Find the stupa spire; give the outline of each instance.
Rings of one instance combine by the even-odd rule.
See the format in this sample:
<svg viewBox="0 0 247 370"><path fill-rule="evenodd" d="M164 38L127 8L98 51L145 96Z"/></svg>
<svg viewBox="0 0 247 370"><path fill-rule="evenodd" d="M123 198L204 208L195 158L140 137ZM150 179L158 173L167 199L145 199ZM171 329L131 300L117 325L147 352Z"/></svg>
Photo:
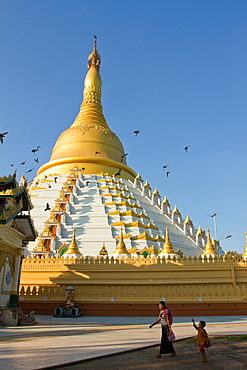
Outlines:
<svg viewBox="0 0 247 370"><path fill-rule="evenodd" d="M121 142L115 133L111 131L104 116L101 101L101 93L102 82L99 70L101 63L101 58L98 50L95 35L95 39L92 52L88 57L88 70L84 82L83 100L78 114L71 126L60 135L53 149L51 157L49 162L40 167L37 174L39 178L52 173L67 175L74 164L81 168L84 168L84 174L108 173L109 175L113 175L121 169L121 177L127 179L134 180L136 174L131 168L127 166L125 152Z"/></svg>

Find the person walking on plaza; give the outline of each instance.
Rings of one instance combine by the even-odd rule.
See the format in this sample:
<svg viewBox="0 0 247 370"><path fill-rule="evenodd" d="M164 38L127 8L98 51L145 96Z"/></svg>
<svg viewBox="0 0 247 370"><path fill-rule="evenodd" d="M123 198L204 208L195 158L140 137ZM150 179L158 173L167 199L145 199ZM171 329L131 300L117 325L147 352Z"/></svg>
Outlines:
<svg viewBox="0 0 247 370"><path fill-rule="evenodd" d="M208 335L205 329L206 323L205 321L200 321L197 327L196 323L195 325L194 319L192 319L192 323L194 327L198 332L197 337L197 342L199 345L199 349L202 355L202 362L207 362L207 359L205 350L205 346L207 347L211 346L208 337Z"/></svg>
<svg viewBox="0 0 247 370"><path fill-rule="evenodd" d="M172 313L167 308L164 301L160 301L162 302L159 302L159 306L160 312L158 318L155 323L152 324L148 327L150 328L159 323L161 323L162 330L162 334L160 348L159 354L156 355L157 358L161 358L161 354L166 354L170 353L172 357L173 356L176 355L172 342L168 340L168 333L173 333L171 325L172 325Z"/></svg>

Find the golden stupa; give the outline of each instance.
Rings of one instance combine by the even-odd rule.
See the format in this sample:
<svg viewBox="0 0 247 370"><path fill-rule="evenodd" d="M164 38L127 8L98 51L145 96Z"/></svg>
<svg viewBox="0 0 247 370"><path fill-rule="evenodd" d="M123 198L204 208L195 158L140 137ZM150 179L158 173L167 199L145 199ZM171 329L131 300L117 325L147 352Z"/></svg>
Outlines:
<svg viewBox="0 0 247 370"><path fill-rule="evenodd" d="M53 314L55 308L63 303L67 287L73 285L75 292L75 300L84 315L139 316L155 314L157 309L156 303L165 299L176 315L195 315L199 312L204 315L240 314L244 315L247 309L247 273L247 245L242 260L237 256L226 260L218 242L216 250L209 233L207 239L201 227L196 230L190 217L183 218L177 206L172 208L166 196L162 202L158 189L153 191L148 181L144 180L126 165L124 149L119 139L109 128L102 112L101 97L100 57L95 43L88 60L88 70L84 85L84 96L80 111L73 124L60 135L53 149L50 161L39 169L37 178L30 185L30 194L34 206L31 211L39 236L39 243L33 241L29 243L27 255L22 264L21 287L20 295L22 308L30 311L30 304L37 314ZM51 207L45 207L48 201Z"/></svg>
<svg viewBox="0 0 247 370"><path fill-rule="evenodd" d="M76 166L84 169L84 174L108 173L110 175L114 175L120 171L122 178L133 180L136 174L131 168L126 165L126 158L123 146L116 134L110 130L103 114L101 102L101 89L102 83L99 71L101 62L100 56L97 50L96 40L92 52L88 58L88 70L84 82L84 96L80 111L71 127L64 131L58 139L53 149L50 161L40 167L37 174L38 178L42 178L46 175L53 173L60 175L69 173L70 169Z"/></svg>

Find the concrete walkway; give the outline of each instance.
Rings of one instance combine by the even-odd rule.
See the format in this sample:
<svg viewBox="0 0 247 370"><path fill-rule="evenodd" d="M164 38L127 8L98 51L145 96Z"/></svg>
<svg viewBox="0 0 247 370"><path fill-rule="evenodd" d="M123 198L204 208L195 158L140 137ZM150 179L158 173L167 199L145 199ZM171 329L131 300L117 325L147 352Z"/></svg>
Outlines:
<svg viewBox="0 0 247 370"><path fill-rule="evenodd" d="M98 357L104 355L119 353L129 350L136 349L158 344L160 339L160 329L159 325L150 329L147 327L156 320L156 317L91 317L69 318L54 318L50 316L36 316L39 325L24 327L0 327L0 341L1 345L0 354L0 368L9 370L38 369L42 369L51 366L66 364L76 361ZM247 316L229 316L225 317L193 317L197 323L201 318L207 322L207 330L209 335L228 335L247 334ZM196 335L196 331L191 324L191 318L185 317L175 317L173 327L177 339L180 339Z"/></svg>

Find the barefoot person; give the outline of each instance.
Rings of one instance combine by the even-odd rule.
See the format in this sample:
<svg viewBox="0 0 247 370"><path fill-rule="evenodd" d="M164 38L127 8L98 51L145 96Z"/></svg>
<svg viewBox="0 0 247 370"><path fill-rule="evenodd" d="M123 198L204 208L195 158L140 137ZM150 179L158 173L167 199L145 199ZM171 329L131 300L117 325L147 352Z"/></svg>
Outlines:
<svg viewBox="0 0 247 370"><path fill-rule="evenodd" d="M156 355L157 358L161 358L161 354L166 354L170 353L172 357L173 356L176 355L173 345L168 339L168 333L173 331L172 330L170 317L171 313L167 308L164 301L159 302L159 307L160 311L159 316L155 323L152 324L148 327L151 328L160 322L161 323L162 331L162 335L160 349L159 354Z"/></svg>
<svg viewBox="0 0 247 370"><path fill-rule="evenodd" d="M194 327L198 332L197 338L197 342L199 345L199 349L202 355L202 362L207 362L207 359L205 351L205 345L209 343L208 336L206 330L203 328L206 326L206 322L204 321L200 321L197 327L196 323L195 325L194 319L192 319L192 323Z"/></svg>

